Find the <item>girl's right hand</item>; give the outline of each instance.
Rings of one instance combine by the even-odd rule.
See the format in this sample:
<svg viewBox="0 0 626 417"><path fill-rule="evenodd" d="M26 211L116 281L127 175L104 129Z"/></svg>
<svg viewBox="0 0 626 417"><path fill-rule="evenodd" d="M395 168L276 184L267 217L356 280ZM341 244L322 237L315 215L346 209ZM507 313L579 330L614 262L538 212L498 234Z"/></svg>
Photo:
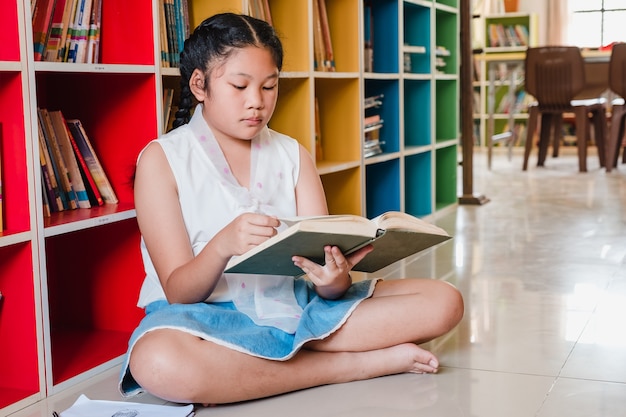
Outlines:
<svg viewBox="0 0 626 417"><path fill-rule="evenodd" d="M256 213L243 213L237 217L219 232L214 239L219 239L219 245L216 246L225 252L221 253L226 257L237 256L242 254L264 242L278 233L276 228L281 224L277 217Z"/></svg>

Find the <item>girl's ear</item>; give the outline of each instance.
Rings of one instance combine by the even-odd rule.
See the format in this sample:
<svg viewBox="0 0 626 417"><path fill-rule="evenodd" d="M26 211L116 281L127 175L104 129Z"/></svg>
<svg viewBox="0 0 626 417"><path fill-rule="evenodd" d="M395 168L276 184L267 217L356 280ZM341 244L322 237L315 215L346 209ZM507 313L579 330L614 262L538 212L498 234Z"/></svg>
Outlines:
<svg viewBox="0 0 626 417"><path fill-rule="evenodd" d="M190 78L189 83L190 90L198 102L203 102L206 97L206 84L205 86L206 79L205 75L199 69L195 69Z"/></svg>

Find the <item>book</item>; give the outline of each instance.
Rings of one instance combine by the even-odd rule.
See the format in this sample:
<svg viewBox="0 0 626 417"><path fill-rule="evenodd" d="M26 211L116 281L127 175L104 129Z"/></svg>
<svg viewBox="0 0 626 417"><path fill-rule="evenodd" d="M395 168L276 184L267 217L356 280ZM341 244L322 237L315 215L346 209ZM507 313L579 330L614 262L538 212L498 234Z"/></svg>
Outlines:
<svg viewBox="0 0 626 417"><path fill-rule="evenodd" d="M48 110L43 108L38 108L38 115L54 172L61 191L61 197L64 209L76 209L78 206L77 198L75 194L68 169L62 155L59 145Z"/></svg>
<svg viewBox="0 0 626 417"><path fill-rule="evenodd" d="M60 413L60 417L84 417L88 416L93 417L127 416L140 417L189 417L194 415L194 408L193 404L181 405L173 405L142 403L123 401L95 400L90 399L82 393L76 400L72 406ZM55 411L54 415L58 415Z"/></svg>
<svg viewBox="0 0 626 417"><path fill-rule="evenodd" d="M93 0L89 22L89 26L87 40L86 62L91 64L100 62L100 36L102 12L102 0Z"/></svg>
<svg viewBox="0 0 626 417"><path fill-rule="evenodd" d="M65 6L70 1L62 0L57 0L53 15L52 16L50 32L45 49L45 53L42 60L53 62L57 60L61 44L61 39L64 30L67 31L67 27L64 27L64 19L66 12L70 9Z"/></svg>
<svg viewBox="0 0 626 417"><path fill-rule="evenodd" d="M71 132L68 129L68 135L78 166L89 200L91 207L104 205L102 197L97 187L96 183L78 146Z"/></svg>
<svg viewBox="0 0 626 417"><path fill-rule="evenodd" d="M53 127L60 151L62 157L65 163L74 192L76 196L76 200L79 208L90 208L91 204L89 198L84 182L82 178L78 164L69 136L69 132L63 115L61 111L57 110L48 112Z"/></svg>
<svg viewBox="0 0 626 417"><path fill-rule="evenodd" d="M32 15L32 29L33 35L34 57L34 61L42 61L45 55L45 49L50 34L52 18L53 18L56 2L56 0L37 0L34 7Z"/></svg>
<svg viewBox="0 0 626 417"><path fill-rule="evenodd" d="M333 245L339 247L346 256L369 244L374 245L374 250L353 267L353 271L373 272L407 257L446 241L452 237L447 232L437 226L403 212L390 211L371 220L357 215L332 215L312 217L281 219L287 228L243 255L231 258L224 271L228 273L242 273L299 276L303 274L302 270L293 264L292 257L296 255L305 257L319 264L324 264L324 245Z"/></svg>
<svg viewBox="0 0 626 417"><path fill-rule="evenodd" d="M38 130L39 146L40 164L42 172L42 179L48 194L48 200L50 212L56 212L64 210L61 194L52 165L51 160L45 140L40 120L38 120Z"/></svg>
<svg viewBox="0 0 626 417"><path fill-rule="evenodd" d="M66 122L81 154L85 161L89 171L95 182L96 186L102 197L105 203L112 204L119 203L116 194L103 168L80 120L76 119L69 119Z"/></svg>

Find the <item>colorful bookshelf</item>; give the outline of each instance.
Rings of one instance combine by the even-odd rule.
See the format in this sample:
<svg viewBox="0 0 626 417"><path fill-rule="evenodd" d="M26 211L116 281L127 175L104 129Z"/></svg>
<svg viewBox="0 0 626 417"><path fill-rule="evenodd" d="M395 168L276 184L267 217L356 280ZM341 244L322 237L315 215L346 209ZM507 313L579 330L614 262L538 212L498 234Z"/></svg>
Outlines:
<svg viewBox="0 0 626 417"><path fill-rule="evenodd" d="M0 233L0 291L3 295L0 312L0 414L6 414L75 385L120 363L129 336L142 315L135 303L143 275L132 189L134 168L139 150L165 130L162 93L165 88L179 89L178 69L161 67L159 3L152 0L108 0L103 3L103 26L99 64L80 64L34 61L30 2L8 0L0 3L0 42L0 123L2 134L2 162L4 228ZM363 60L363 0L325 1L335 61L335 72L315 71L313 59L313 0L269 0L273 23L283 40L286 55L280 81L280 98L270 126L297 139L315 156L331 213L354 213L372 217L388 210L403 210L423 217L455 203L458 115L457 0L372 0L373 67L365 72ZM37 107L63 111L64 117L81 119L119 199L120 203L44 215L39 162ZM363 147L365 97L383 96L382 105L376 110L384 121L382 154L365 159ZM248 1L228 0L217 2L189 0L190 27L194 27L208 16L223 11L246 12ZM320 147L316 146L316 101L318 109ZM128 48L128 28L132 28L133 48ZM437 47L442 45L449 54L441 56ZM440 57L446 65L437 70Z"/></svg>

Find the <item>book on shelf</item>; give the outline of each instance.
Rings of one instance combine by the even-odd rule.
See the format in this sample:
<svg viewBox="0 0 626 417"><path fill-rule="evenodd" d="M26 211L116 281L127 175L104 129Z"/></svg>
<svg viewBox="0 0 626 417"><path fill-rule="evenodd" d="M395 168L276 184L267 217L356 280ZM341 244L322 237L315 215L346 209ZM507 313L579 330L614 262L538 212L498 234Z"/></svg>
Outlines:
<svg viewBox="0 0 626 417"><path fill-rule="evenodd" d="M96 187L105 203L112 204L118 203L118 199L112 186L85 130L79 119L68 119L66 122L79 150L83 157L87 166L88 170L95 181Z"/></svg>
<svg viewBox="0 0 626 417"><path fill-rule="evenodd" d="M41 122L38 121L38 131L40 163L42 174L42 183L45 185L48 198L49 212L54 212L63 211L64 209L63 203L61 197L61 192L53 169L50 155L46 144Z"/></svg>
<svg viewBox="0 0 626 417"><path fill-rule="evenodd" d="M314 37L314 66L316 71L327 72L335 72L335 66L334 55L327 13L325 0L313 0Z"/></svg>
<svg viewBox="0 0 626 417"><path fill-rule="evenodd" d="M171 124L171 120L174 113L172 110L174 92L174 88L163 87L163 122L164 126L163 127L165 132L169 131L169 127Z"/></svg>
<svg viewBox="0 0 626 417"><path fill-rule="evenodd" d="M77 162L81 178L85 187L90 204L92 207L104 205L104 201L99 191L95 181L82 154L74 137L70 130L67 121L65 121L66 125L68 128L68 136L75 157Z"/></svg>
<svg viewBox="0 0 626 417"><path fill-rule="evenodd" d="M270 7L269 6L269 0L249 0L248 5L249 10L248 11L250 16L263 20L267 22L271 25L273 24Z"/></svg>
<svg viewBox="0 0 626 417"><path fill-rule="evenodd" d="M487 32L488 38L488 43L490 47L524 47L528 46L529 38L528 28L525 26L520 24L512 25L504 25L501 23L489 23Z"/></svg>
<svg viewBox="0 0 626 417"><path fill-rule="evenodd" d="M297 255L305 257L319 264L324 264L324 246L331 245L339 247L344 254L348 255L369 244L375 248L353 267L355 271L374 272L395 262L444 242L452 237L447 232L437 226L403 212L387 212L371 220L357 215L334 215L280 219L288 227L263 243L240 256L231 258L224 272L299 276L303 274L302 270L293 264L292 257Z"/></svg>
<svg viewBox="0 0 626 417"><path fill-rule="evenodd" d="M383 104L382 100L384 97L383 93L378 95L373 96L365 97L364 102L364 109L366 110L372 108L379 107Z"/></svg>
<svg viewBox="0 0 626 417"><path fill-rule="evenodd" d="M67 23L69 22L64 21L66 9L68 13L70 8L66 8L66 4L70 2L70 0L57 0L53 15L52 16L50 27L50 33L45 48L45 52L43 56L43 60L52 62L56 61L61 47L61 41L64 31L67 32Z"/></svg>
<svg viewBox="0 0 626 417"><path fill-rule="evenodd" d="M74 12L70 33L69 48L66 53L67 59L65 61L75 63L86 63L89 25L93 0L77 0L76 9Z"/></svg>
<svg viewBox="0 0 626 417"><path fill-rule="evenodd" d="M69 130L64 117L60 110L48 111L61 154L67 168L70 179L77 202L79 208L90 208L91 204L87 190L81 174L79 166L71 143Z"/></svg>
<svg viewBox="0 0 626 417"><path fill-rule="evenodd" d="M93 0L89 22L87 38L87 42L86 63L99 63L100 47L100 34L101 28L102 6L103 0Z"/></svg>
<svg viewBox="0 0 626 417"><path fill-rule="evenodd" d="M371 0L366 0L363 5L364 23L364 39L363 72L373 72L373 62L374 58L373 41L373 15L372 10L373 6Z"/></svg>
<svg viewBox="0 0 626 417"><path fill-rule="evenodd" d="M315 149L316 161L319 162L324 159L322 138L320 117L319 110L319 101L316 96L314 100L314 104L315 132Z"/></svg>
<svg viewBox="0 0 626 417"><path fill-rule="evenodd" d="M50 117L48 110L44 108L37 108L38 117L50 158L51 165L61 192L60 194L64 209L68 210L78 208L78 201L74 190L69 171L60 149L59 142Z"/></svg>
<svg viewBox="0 0 626 417"><path fill-rule="evenodd" d="M55 12L55 8L57 0L37 0L34 4L31 21L32 27L34 54L34 61L42 61L45 55L45 49L50 35L52 19Z"/></svg>
<svg viewBox="0 0 626 417"><path fill-rule="evenodd" d="M161 56L162 66L167 67L179 67L179 53L183 50L184 42L190 34L188 0L159 0L159 10L160 32L159 37L161 46Z"/></svg>

